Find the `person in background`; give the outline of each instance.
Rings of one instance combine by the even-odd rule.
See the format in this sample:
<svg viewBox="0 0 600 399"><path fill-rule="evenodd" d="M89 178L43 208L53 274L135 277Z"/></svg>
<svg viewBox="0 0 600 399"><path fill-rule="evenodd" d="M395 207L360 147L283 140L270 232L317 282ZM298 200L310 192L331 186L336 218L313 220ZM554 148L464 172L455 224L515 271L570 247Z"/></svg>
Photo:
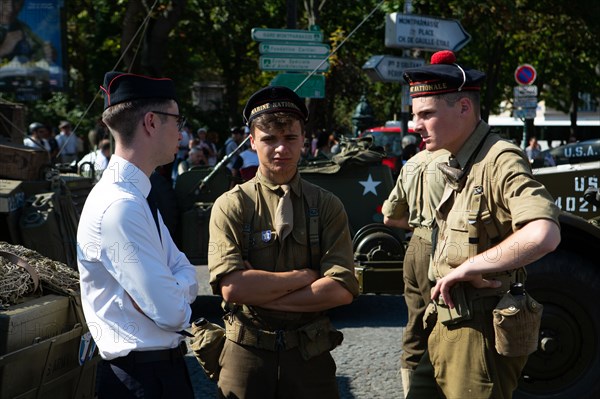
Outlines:
<svg viewBox="0 0 600 399"><path fill-rule="evenodd" d="M59 124L60 133L55 137L59 148L59 154L58 154L60 162L64 164L70 164L77 160L79 149L82 145L79 138L73 134L71 124L67 121L62 120Z"/></svg>
<svg viewBox="0 0 600 399"><path fill-rule="evenodd" d="M207 165L207 160L204 154L204 151L199 147L195 147L190 150L188 154L188 158L180 162L178 166L178 174L180 175L185 172L196 166L203 166Z"/></svg>
<svg viewBox="0 0 600 399"><path fill-rule="evenodd" d="M87 177L94 177L96 181L100 180L102 174L107 167L111 156L110 139L103 139L98 143L97 148L84 156L78 163L78 169L80 174Z"/></svg>
<svg viewBox="0 0 600 399"><path fill-rule="evenodd" d="M224 145L225 152L225 156L232 156L227 163L226 166L231 173L232 179L232 186L234 183L239 177L239 169L236 168L238 157L239 159L239 154L232 155L237 148L241 143L244 137L244 129L241 127L234 127L230 129L231 136L227 140Z"/></svg>
<svg viewBox="0 0 600 399"><path fill-rule="evenodd" d="M198 144L196 145L202 149L207 160L207 164L210 166L214 166L217 161L217 149L215 143L211 142L207 137L207 129L202 127L197 130Z"/></svg>
<svg viewBox="0 0 600 399"><path fill-rule="evenodd" d="M30 135L23 140L23 145L32 148L46 150L49 154L51 150L50 144L47 139L48 135L49 135L47 127L41 123L37 122L32 122L28 128Z"/></svg>
<svg viewBox="0 0 600 399"><path fill-rule="evenodd" d="M429 151L444 149L450 153L448 164L438 164L446 182L445 191L436 209L436 223L439 229L435 237L432 251L431 270L436 283L431 293L432 304L425 313L437 312L436 321L425 318L426 323L435 325L428 339L428 353L424 354L413 375L408 398L434 397L461 398L511 398L530 352L530 342L537 342L540 330L528 325L514 323L510 333L516 336L528 335L519 343L513 341L510 355L500 354L496 348L498 343L494 328L493 310L517 283L524 284L526 279L523 268L556 248L560 241L559 210L545 187L533 178L529 162L520 148L502 139L480 116L480 90L486 74L459 65L453 52L441 51L434 54L429 65L404 70L404 79L409 84L415 133L420 134Z"/></svg>
<svg viewBox="0 0 600 399"><path fill-rule="evenodd" d="M218 381L219 396L225 398L339 398L335 363L329 351L341 342L341 333L332 327L325 311L331 308L350 303L358 294L358 282L355 276L351 239L347 216L341 201L332 194L303 180L298 172L298 164L305 137L304 125L308 117L308 111L303 100L289 88L273 86L261 89L251 96L244 110L244 119L249 127L251 145L258 153L259 167L255 177L220 196L213 205L209 226L210 245L218 249L208 254L209 281L214 293L222 296L230 312L225 319L226 339L220 361L222 367ZM307 216L310 207L310 222Z"/></svg>
<svg viewBox="0 0 600 399"><path fill-rule="evenodd" d="M445 182L437 165L448 160L449 153L444 150L432 152L424 150L409 159L401 169L395 186L382 206L385 225L403 229L412 232L403 263L404 296L408 311L408 319L402 339L402 352L400 373L402 382L404 397L408 395L412 375L427 347L427 340L433 327L423 328L423 318L426 308L430 301L430 292L434 283L429 277L429 266L432 248L432 236L435 223L435 209L444 192Z"/></svg>
<svg viewBox="0 0 600 399"><path fill-rule="evenodd" d="M77 231L77 251L82 307L88 325L93 326L92 333L102 359L99 365L98 398L195 398L184 357L186 352L185 339L192 314L190 305L196 298L198 290L195 268L175 244L157 208L150 177L157 168L172 161L178 149L184 119L179 110L173 80L165 78L155 78L113 71L106 73L101 89L105 92L103 120L115 140L115 149L107 169L89 194L83 208Z"/></svg>
<svg viewBox="0 0 600 399"><path fill-rule="evenodd" d="M537 140L537 136L533 136L529 138L528 145L525 149L525 152L531 164L532 163L533 163L535 159L539 157L541 153L541 148Z"/></svg>

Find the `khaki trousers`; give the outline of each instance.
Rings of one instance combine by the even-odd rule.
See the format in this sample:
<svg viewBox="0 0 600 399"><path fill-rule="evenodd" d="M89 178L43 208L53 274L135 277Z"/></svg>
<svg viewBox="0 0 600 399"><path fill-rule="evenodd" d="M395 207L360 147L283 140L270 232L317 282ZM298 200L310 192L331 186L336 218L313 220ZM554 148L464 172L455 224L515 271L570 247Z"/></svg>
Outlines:
<svg viewBox="0 0 600 399"><path fill-rule="evenodd" d="M308 360L303 359L297 347L283 351L272 351L255 348L238 344L230 340L226 340L220 360L222 366L218 382L219 398L302 399L306 398L317 399L334 399L339 398L336 376L336 365L329 351Z"/></svg>
<svg viewBox="0 0 600 399"><path fill-rule="evenodd" d="M494 335L492 323L492 310L499 301L495 296L473 301L473 319L449 327L437 322L429 338L429 355L433 369L429 368L425 361L421 362L415 371L408 398L429 398L436 388L441 397L450 399L469 398L478 398L511 399L518 383L518 379L527 360L527 356L517 357L507 357L497 354L494 345Z"/></svg>
<svg viewBox="0 0 600 399"><path fill-rule="evenodd" d="M434 284L428 279L428 272L431 250L431 245L430 241L413 234L408 246L403 263L404 296L408 310L408 321L403 336L403 350L401 358L401 367L408 369L415 369L427 347L427 340L432 330L433 326L429 327L426 331L423 327L423 316L428 303L430 302L430 291Z"/></svg>

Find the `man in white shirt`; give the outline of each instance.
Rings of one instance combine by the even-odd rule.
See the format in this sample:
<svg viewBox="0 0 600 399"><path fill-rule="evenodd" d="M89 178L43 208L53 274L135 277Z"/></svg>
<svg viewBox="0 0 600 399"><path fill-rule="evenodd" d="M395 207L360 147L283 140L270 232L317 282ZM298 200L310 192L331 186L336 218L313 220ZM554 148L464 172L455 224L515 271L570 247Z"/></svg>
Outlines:
<svg viewBox="0 0 600 399"><path fill-rule="evenodd" d="M60 134L56 135L56 140L58 144L60 153L59 152L60 162L65 163L71 163L77 159L79 146L79 138L73 134L71 128L71 124L67 121L61 121L59 124Z"/></svg>
<svg viewBox="0 0 600 399"><path fill-rule="evenodd" d="M92 177L97 181L101 179L102 174L108 165L110 156L110 140L106 139L102 139L98 145L98 148L85 155L78 163L79 173L87 177Z"/></svg>
<svg viewBox="0 0 600 399"><path fill-rule="evenodd" d="M119 72L108 72L101 87L105 94L103 118L115 140L115 150L101 179L89 194L82 212L77 233L77 248L82 304L86 320L103 360L99 369L98 398L194 398L193 391L184 359L184 330L190 326L191 304L196 298L198 288L195 269L174 243L152 199L148 197L151 190L150 176L157 167L172 162L181 138L180 131L184 118L180 115L173 81L165 78L159 79Z"/></svg>
<svg viewBox="0 0 600 399"><path fill-rule="evenodd" d="M23 144L28 147L39 149L44 149L50 153L51 148L49 143L46 138L48 137L48 131L46 127L42 124L38 122L34 122L29 125L28 129L31 134L23 140Z"/></svg>

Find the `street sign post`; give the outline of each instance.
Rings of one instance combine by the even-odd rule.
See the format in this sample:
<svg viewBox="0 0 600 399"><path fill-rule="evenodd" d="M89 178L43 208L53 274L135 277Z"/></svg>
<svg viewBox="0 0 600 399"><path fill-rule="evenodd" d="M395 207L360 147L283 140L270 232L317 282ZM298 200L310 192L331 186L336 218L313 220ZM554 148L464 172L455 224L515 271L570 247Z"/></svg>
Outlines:
<svg viewBox="0 0 600 399"><path fill-rule="evenodd" d="M534 85L530 85L526 86L515 86L513 90L514 96L515 97L526 97L537 96L538 94L538 87Z"/></svg>
<svg viewBox="0 0 600 399"><path fill-rule="evenodd" d="M532 65L528 64L524 64L517 67L514 74L515 75L515 79L518 84L525 85L531 85L535 81L536 77L536 70Z"/></svg>
<svg viewBox="0 0 600 399"><path fill-rule="evenodd" d="M259 50L260 54L277 54L300 55L328 55L330 51L330 45L320 43L300 42L280 42L264 41L259 44Z"/></svg>
<svg viewBox="0 0 600 399"><path fill-rule="evenodd" d="M448 20L417 15L413 14L391 13L386 16L385 46L395 48L408 48L430 50L446 50L457 51L464 47L470 40L471 36L464 30L459 21L455 20Z"/></svg>
<svg viewBox="0 0 600 399"><path fill-rule="evenodd" d="M310 72L316 69L319 72L326 72L329 68L329 61L322 62L326 57L310 58L306 57L300 58L291 58L288 56L270 55L268 56L260 56L259 61L260 70L275 71L302 72Z"/></svg>
<svg viewBox="0 0 600 399"><path fill-rule="evenodd" d="M297 88L306 78L309 75L305 73L280 73L269 83L273 86L284 86L296 91L299 96L305 98L325 98L325 76L321 74L313 74L301 87Z"/></svg>
<svg viewBox="0 0 600 399"><path fill-rule="evenodd" d="M514 110L514 117L524 119L535 119L536 115L536 108L520 108L522 109L518 109Z"/></svg>
<svg viewBox="0 0 600 399"><path fill-rule="evenodd" d="M283 41L306 42L323 42L323 33L319 30L307 30L285 29L252 28L251 32L251 36L254 41Z"/></svg>
<svg viewBox="0 0 600 399"><path fill-rule="evenodd" d="M398 57L385 55L375 55L370 58L363 66L362 68L372 81L393 82L403 82L403 73L405 69L424 66L425 62L423 59Z"/></svg>

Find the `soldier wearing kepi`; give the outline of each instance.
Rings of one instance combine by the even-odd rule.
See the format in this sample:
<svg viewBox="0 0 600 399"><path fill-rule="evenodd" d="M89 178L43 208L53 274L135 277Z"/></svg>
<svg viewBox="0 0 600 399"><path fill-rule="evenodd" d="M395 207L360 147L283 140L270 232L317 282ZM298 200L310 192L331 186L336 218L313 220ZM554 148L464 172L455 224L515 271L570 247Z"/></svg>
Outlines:
<svg viewBox="0 0 600 399"><path fill-rule="evenodd" d="M211 211L209 257L210 283L215 294L222 295L230 311L225 318L226 340L220 362L222 367L218 382L219 396L227 398L339 398L335 374L337 368L329 351L341 342L341 333L334 329L324 312L328 309L350 303L358 293L358 283L354 274L352 247L346 212L340 200L332 194L301 179L297 168L305 138L304 124L308 116L308 111L302 99L286 87L267 87L256 92L248 101L243 114L250 131L250 141L259 158L258 172L254 178L224 194L216 200Z"/></svg>
<svg viewBox="0 0 600 399"><path fill-rule="evenodd" d="M430 291L434 284L428 275L431 254L432 228L434 224L435 209L443 194L445 182L437 165L448 161L449 154L445 149L434 152L423 150L408 160L401 170L395 186L384 203L382 209L385 225L413 231L403 262L404 297L408 308L408 321L402 338L403 342L400 373L405 397L408 393L412 374L427 347L427 339L433 326L425 329L422 322L426 307L430 300Z"/></svg>
<svg viewBox="0 0 600 399"><path fill-rule="evenodd" d="M431 268L436 280L431 296L437 307L437 320L428 341L429 357L425 356L415 371L408 398L427 397L426 360L430 358L435 377L430 380L444 398L511 398L529 352L515 345L514 353L498 354L498 338L502 338L493 322L492 315L515 283L524 281L523 267L555 249L561 240L558 219L559 211L545 187L533 179L529 163L520 149L499 137L480 117L479 91L485 75L481 72L459 66L452 52L444 51L433 55L431 65L405 70L404 77L409 84L416 132L422 136L428 150L447 149L451 154L448 164L440 164L446 183L445 191L436 210L436 219L439 229L433 251ZM531 326L522 326L518 332L529 331L528 344L536 344L538 331ZM527 315L527 308L520 312Z"/></svg>

